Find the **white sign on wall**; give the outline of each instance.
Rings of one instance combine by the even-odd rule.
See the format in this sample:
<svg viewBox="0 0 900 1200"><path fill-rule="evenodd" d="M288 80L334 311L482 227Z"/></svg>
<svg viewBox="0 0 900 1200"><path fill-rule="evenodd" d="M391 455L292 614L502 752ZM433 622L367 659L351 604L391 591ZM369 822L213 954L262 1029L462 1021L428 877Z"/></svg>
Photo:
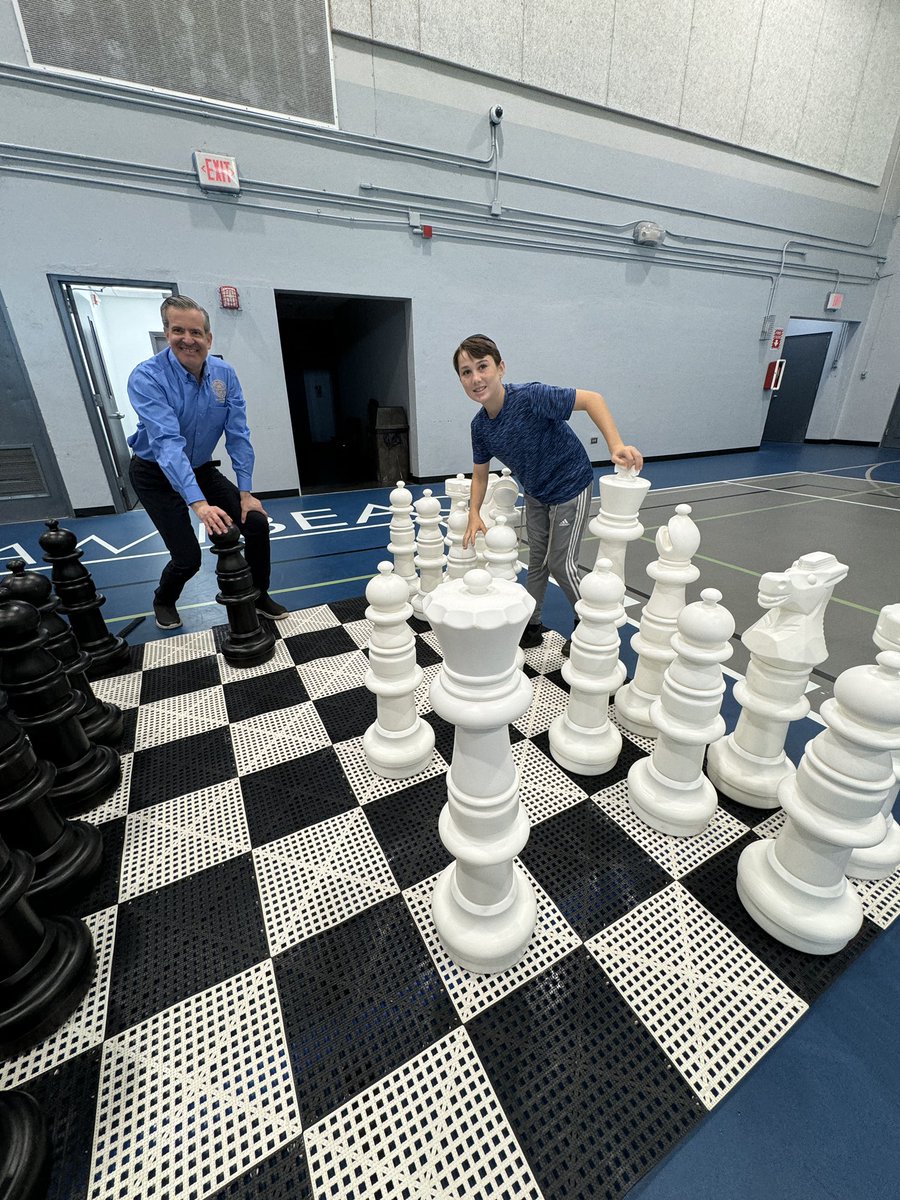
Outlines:
<svg viewBox="0 0 900 1200"><path fill-rule="evenodd" d="M193 151L193 162L200 186L203 190L236 193L240 192L240 185L236 161L233 157L218 155L205 151Z"/></svg>

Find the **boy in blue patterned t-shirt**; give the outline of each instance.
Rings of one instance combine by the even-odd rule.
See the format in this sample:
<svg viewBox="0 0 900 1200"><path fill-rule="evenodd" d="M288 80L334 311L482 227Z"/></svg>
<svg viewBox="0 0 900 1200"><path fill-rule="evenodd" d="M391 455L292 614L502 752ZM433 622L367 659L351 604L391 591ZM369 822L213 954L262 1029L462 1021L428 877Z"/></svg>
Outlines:
<svg viewBox="0 0 900 1200"><path fill-rule="evenodd" d="M503 384L505 365L496 344L483 334L465 338L453 355L453 365L468 396L482 407L471 422L473 473L468 524L463 545L473 545L476 533L486 531L479 512L486 493L490 461L494 456L509 467L523 487L529 548L528 592L536 599L536 608L520 642L524 647L538 646L542 639L541 611L550 571L573 606L579 598L580 569L576 560L589 514L594 472L584 447L567 422L573 411L586 411L605 438L613 463L640 469L644 461L636 447L624 444L603 397L598 392L549 386L541 383Z"/></svg>

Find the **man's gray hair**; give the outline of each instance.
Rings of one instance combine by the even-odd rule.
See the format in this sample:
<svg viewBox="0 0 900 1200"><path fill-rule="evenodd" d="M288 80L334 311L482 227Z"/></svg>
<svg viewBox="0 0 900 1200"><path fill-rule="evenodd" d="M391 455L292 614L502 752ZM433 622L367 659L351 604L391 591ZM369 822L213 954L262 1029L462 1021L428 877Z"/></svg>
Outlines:
<svg viewBox="0 0 900 1200"><path fill-rule="evenodd" d="M190 297L183 295L170 295L162 302L160 310L164 330L168 329L169 321L168 314L171 310L182 311L195 310L203 313L205 333L210 333L210 320L208 312L198 303Z"/></svg>

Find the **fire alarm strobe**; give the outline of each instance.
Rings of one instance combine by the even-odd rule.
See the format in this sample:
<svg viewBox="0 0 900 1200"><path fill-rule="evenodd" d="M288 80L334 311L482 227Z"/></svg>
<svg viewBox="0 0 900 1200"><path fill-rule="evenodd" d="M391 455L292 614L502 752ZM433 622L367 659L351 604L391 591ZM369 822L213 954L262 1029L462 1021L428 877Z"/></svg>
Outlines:
<svg viewBox="0 0 900 1200"><path fill-rule="evenodd" d="M238 289L233 286L228 285L219 287L219 297L221 309L240 309L240 305Z"/></svg>
<svg viewBox="0 0 900 1200"><path fill-rule="evenodd" d="M833 292L828 294L826 301L825 308L826 311L834 311L838 310L842 307L843 299L843 294L838 292Z"/></svg>

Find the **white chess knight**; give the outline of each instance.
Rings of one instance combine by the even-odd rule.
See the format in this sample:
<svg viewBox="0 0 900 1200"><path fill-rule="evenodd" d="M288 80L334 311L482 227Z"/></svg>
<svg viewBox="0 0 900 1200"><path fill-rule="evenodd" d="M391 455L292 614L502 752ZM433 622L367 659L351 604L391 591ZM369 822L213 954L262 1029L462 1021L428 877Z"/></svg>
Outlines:
<svg viewBox="0 0 900 1200"><path fill-rule="evenodd" d="M900 867L900 826L891 813L900 788L900 750L892 755L892 764L895 780L884 801L882 812L886 825L885 835L881 842L869 847L853 849L846 870L847 877L868 880L878 880L886 878ZM879 615L873 637L874 643L882 649L900 651L900 603L883 607Z"/></svg>
<svg viewBox="0 0 900 1200"><path fill-rule="evenodd" d="M462 579L452 580L426 596L424 610L441 646L444 662L430 689L433 710L456 727L453 759L446 776L448 799L438 822L442 842L455 858L437 880L431 907L442 945L457 964L473 972L497 972L512 966L526 951L536 920L536 899L529 880L513 860L527 842L531 824L519 797L518 772L511 753L508 726L525 712L532 701L532 684L515 665L518 640L536 603L520 585L475 568Z"/></svg>
<svg viewBox="0 0 900 1200"><path fill-rule="evenodd" d="M598 559L592 571L585 575L580 584L580 599L574 608L579 619L572 636L570 658L562 663L562 676L571 687L567 707L549 726L549 741L552 758L567 770L586 775L604 774L616 764L622 747L621 735L608 716L609 697L622 683L626 674L625 665L619 661L620 642L617 629L622 612L623 584L608 559Z"/></svg>
<svg viewBox="0 0 900 1200"><path fill-rule="evenodd" d="M635 468L615 465L613 474L601 476L599 481L600 509L589 525L590 532L599 539L598 558L607 558L612 562L614 571L624 582L624 563L628 543L641 537L645 529L638 519L638 512L650 487L650 481L640 477Z"/></svg>
<svg viewBox="0 0 900 1200"><path fill-rule="evenodd" d="M416 547L415 564L419 574L419 586L411 598L415 616L423 616L424 597L441 584L446 560L444 553L444 538L440 528L440 502L427 487L422 496L414 505L419 526Z"/></svg>
<svg viewBox="0 0 900 1200"><path fill-rule="evenodd" d="M412 518L413 506L413 495L406 487L404 481L400 480L390 494L391 518L389 529L391 539L386 550L392 555L395 573L407 582L409 596L412 597L418 589L418 578L415 568L414 558L415 548L415 526Z"/></svg>
<svg viewBox="0 0 900 1200"><path fill-rule="evenodd" d="M828 727L808 743L796 774L782 779L778 795L787 817L778 838L761 840L743 850L738 864L737 890L744 907L759 925L782 943L807 953L824 955L839 952L859 931L864 916L860 899L844 875L852 850L877 845L884 840L886 823L882 805L894 785L892 756L900 747L900 651L882 651L874 664L850 668L837 677L833 697L822 704L820 714Z"/></svg>
<svg viewBox="0 0 900 1200"><path fill-rule="evenodd" d="M709 747L707 766L708 777L722 793L739 802L758 809L776 809L779 805L778 792L781 781L796 769L783 750L790 722L806 717L811 707L805 693L813 667L827 658L823 627L824 612L836 584L845 578L849 569L830 553L816 552L801 556L786 572L761 575L757 602L768 611L741 638L751 655L746 677L735 684L734 695L742 708L735 730Z"/></svg>
<svg viewBox="0 0 900 1200"><path fill-rule="evenodd" d="M416 662L415 638L407 622L413 612L405 579L393 572L389 561L378 564L378 573L367 585L366 596L369 603L365 615L373 627L369 645L369 663L364 685L377 696L377 719L364 733L363 745L367 763L374 774L393 779L406 778L425 770L431 760L434 743L434 729L417 715L414 691L422 681L423 672Z"/></svg>
<svg viewBox="0 0 900 1200"><path fill-rule="evenodd" d="M651 706L660 694L665 671L676 655L671 642L677 626L677 619L686 602L686 586L699 578L700 571L691 561L700 544L700 532L690 515L692 510L688 504L679 504L667 524L657 530L655 542L659 557L645 569L655 584L643 609L639 629L631 639L631 647L638 655L634 678L616 693L615 708L617 722L628 731L654 739L658 733L650 718Z"/></svg>
<svg viewBox="0 0 900 1200"><path fill-rule="evenodd" d="M729 640L734 632L734 617L718 603L723 596L715 589L704 589L700 601L686 606L679 615L673 645L677 655L665 672L661 695L652 705L652 719L659 733L651 755L635 762L628 773L628 800L633 812L650 827L671 836L696 836L704 830L717 806L716 790L701 770L706 746L724 732L725 722L719 713L725 688L720 665L733 653Z"/></svg>

